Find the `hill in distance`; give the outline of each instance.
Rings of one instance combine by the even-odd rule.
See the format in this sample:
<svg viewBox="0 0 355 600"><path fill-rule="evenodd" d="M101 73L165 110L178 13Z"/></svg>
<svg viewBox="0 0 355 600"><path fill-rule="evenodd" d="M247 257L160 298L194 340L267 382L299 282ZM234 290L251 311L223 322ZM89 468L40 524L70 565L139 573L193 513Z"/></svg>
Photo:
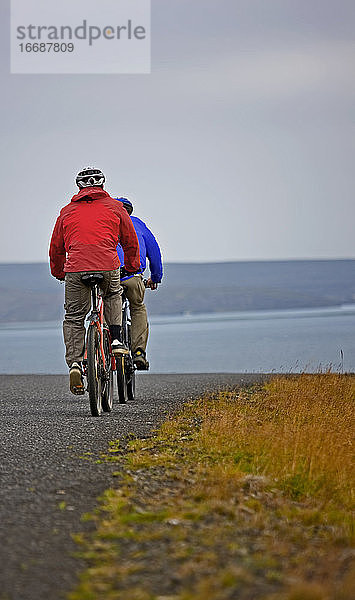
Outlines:
<svg viewBox="0 0 355 600"><path fill-rule="evenodd" d="M193 264L169 263L165 265L163 282L157 292L146 291L146 302L149 313L153 315L283 309L334 306L355 302L355 260L310 260L304 261L238 262ZM57 321L63 318L64 286L50 276L48 264L44 263L33 264L0 264L0 323L35 321Z"/></svg>

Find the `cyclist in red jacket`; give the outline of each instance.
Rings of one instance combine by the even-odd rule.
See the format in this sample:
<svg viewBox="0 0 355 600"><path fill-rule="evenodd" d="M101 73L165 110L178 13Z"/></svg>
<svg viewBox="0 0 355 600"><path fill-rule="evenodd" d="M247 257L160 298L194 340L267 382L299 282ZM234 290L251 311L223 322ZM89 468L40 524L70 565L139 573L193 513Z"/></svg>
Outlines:
<svg viewBox="0 0 355 600"><path fill-rule="evenodd" d="M82 364L85 340L85 332L84 321L91 304L90 289L80 280L83 274L89 272L101 272L104 276L102 285L105 319L110 329L113 353L117 355L129 352L121 341L122 307L119 262L116 247L119 242L124 250L125 269L131 273L137 272L140 268L139 246L136 233L130 218L123 206L104 191L105 175L98 169L89 167L78 174L76 182L80 190L61 211L54 228L50 245L50 266L52 275L60 281L65 280L65 316L63 324L63 331L66 350L66 361L70 370L70 388L73 393L78 393L78 388L83 390L82 377Z"/></svg>

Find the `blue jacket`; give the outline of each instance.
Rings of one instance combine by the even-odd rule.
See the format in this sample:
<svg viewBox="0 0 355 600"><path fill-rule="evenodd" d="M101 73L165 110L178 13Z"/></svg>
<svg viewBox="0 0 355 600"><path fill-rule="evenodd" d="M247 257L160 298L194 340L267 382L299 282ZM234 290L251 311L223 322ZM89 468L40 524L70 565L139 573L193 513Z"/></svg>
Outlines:
<svg viewBox="0 0 355 600"><path fill-rule="evenodd" d="M159 246L154 236L142 220L134 216L130 216L137 235L140 251L140 270L142 274L146 268L146 259L148 258L152 281L155 283L160 283L163 275L162 260ZM117 245L117 251L121 266L124 266L124 253L121 245Z"/></svg>

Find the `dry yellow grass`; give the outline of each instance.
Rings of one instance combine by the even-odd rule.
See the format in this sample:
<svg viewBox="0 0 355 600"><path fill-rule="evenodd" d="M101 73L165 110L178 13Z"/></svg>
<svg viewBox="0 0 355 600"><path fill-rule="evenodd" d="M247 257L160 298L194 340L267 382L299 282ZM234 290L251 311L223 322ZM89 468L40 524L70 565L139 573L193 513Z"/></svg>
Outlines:
<svg viewBox="0 0 355 600"><path fill-rule="evenodd" d="M299 377L275 377L260 393L252 395L245 392L226 394L221 394L217 402L200 403L199 410L202 420L199 442L201 451L205 453L212 448L220 463L234 461L242 471L271 476L296 499L306 496L317 496L327 502L340 504L349 509L354 504L354 418L355 378L333 373L305 375Z"/></svg>
<svg viewBox="0 0 355 600"><path fill-rule="evenodd" d="M128 455L116 458L120 484L117 490L108 490L95 517L97 532L84 542L84 555L91 566L82 576L80 585L70 596L70 600L124 600L155 600L166 597L176 600L281 600L353 600L354 574L351 567L353 555L350 545L353 534L353 408L355 397L355 376L325 373L292 377L275 377L264 388L224 393L186 405L179 414L170 419L150 439L130 441Z"/></svg>

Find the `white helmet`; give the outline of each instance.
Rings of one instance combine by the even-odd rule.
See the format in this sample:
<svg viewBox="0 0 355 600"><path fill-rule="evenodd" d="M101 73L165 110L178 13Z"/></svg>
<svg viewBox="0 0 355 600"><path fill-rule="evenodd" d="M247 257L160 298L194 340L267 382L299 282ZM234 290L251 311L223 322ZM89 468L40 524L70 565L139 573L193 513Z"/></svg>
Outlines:
<svg viewBox="0 0 355 600"><path fill-rule="evenodd" d="M76 178L76 184L80 189L88 187L93 187L95 186L102 187L105 182L105 176L101 170L92 167L88 167L83 170L79 172Z"/></svg>

